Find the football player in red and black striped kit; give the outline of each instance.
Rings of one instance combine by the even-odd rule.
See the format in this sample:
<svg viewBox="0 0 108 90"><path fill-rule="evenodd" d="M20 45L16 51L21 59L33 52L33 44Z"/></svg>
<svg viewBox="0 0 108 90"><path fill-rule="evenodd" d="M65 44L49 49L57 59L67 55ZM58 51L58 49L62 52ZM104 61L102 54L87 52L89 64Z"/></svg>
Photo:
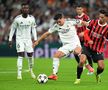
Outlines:
<svg viewBox="0 0 108 90"><path fill-rule="evenodd" d="M84 53L88 56L92 56L93 61L98 65L96 73L96 79L98 83L101 82L100 75L104 70L104 58L103 54L105 42L108 37L108 26L107 22L108 18L108 12L107 12L104 10L100 10L99 13L99 19L93 20L90 21L88 26L84 33L84 38L86 41L84 44L85 48L84 49ZM83 68L79 68L80 73L79 74L80 77L83 70L81 69ZM81 78L76 78L79 79Z"/></svg>
<svg viewBox="0 0 108 90"><path fill-rule="evenodd" d="M76 10L77 16L74 18L79 19L85 21L87 21L87 23L90 19L88 15L84 13L83 6L80 4L79 3L76 7ZM83 35L85 30L86 30L86 26L79 26L81 27L77 26L76 25L77 33L78 35L81 43L82 49L84 46L84 39ZM92 58L89 56L87 56L87 58L88 62L87 64L86 62L86 68L88 65L89 62L89 64L92 68L93 67L92 62ZM80 60L78 56L74 54L76 61L79 63ZM94 73L89 71L87 74L90 75Z"/></svg>

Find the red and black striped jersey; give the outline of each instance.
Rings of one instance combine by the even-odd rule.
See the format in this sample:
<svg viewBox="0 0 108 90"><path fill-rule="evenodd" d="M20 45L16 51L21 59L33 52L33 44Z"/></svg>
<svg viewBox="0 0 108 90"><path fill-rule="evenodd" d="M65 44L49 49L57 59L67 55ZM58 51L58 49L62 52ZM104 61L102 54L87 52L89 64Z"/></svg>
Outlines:
<svg viewBox="0 0 108 90"><path fill-rule="evenodd" d="M92 50L100 53L103 52L105 43L107 38L108 38L108 24L106 23L103 25L100 24L98 19L96 20L92 20L89 22L89 26L87 27L89 30L88 35L93 42L93 44L91 44L91 45L86 42L85 41L85 45L92 49Z"/></svg>
<svg viewBox="0 0 108 90"><path fill-rule="evenodd" d="M83 12L81 16L78 15L74 18L79 19L85 21L89 21L90 19L88 15L84 13ZM82 31L86 30L86 26L77 27L76 25L77 33L79 36L79 33L84 32ZM84 40L83 37L79 37L81 42L85 41Z"/></svg>

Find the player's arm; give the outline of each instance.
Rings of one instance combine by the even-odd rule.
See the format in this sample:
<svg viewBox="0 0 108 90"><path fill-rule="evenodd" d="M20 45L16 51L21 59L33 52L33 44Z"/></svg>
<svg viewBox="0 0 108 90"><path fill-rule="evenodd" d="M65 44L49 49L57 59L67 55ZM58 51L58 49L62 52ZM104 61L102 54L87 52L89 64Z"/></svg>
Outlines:
<svg viewBox="0 0 108 90"><path fill-rule="evenodd" d="M49 36L51 33L49 33L48 31L44 33L33 45L33 47L34 47L39 44L42 40Z"/></svg>
<svg viewBox="0 0 108 90"><path fill-rule="evenodd" d="M90 17L87 15L85 15L84 20L85 21L89 22L90 21Z"/></svg>
<svg viewBox="0 0 108 90"><path fill-rule="evenodd" d="M84 21L82 21L82 25L87 26L89 25L90 18L88 18L90 17L86 15L84 19ZM80 35L78 36L83 37L84 35L84 31L78 34Z"/></svg>
<svg viewBox="0 0 108 90"><path fill-rule="evenodd" d="M33 48L34 47L37 45L44 39L50 35L57 30L57 25L56 24L54 25L46 32L33 44Z"/></svg>
<svg viewBox="0 0 108 90"><path fill-rule="evenodd" d="M73 20L73 25L77 25L77 27L88 26L90 24L88 22L78 19L73 19L72 22Z"/></svg>
<svg viewBox="0 0 108 90"><path fill-rule="evenodd" d="M89 24L89 22L83 21L81 19L81 25L84 26L88 26Z"/></svg>
<svg viewBox="0 0 108 90"><path fill-rule="evenodd" d="M78 19L73 19L74 22L72 23L78 27L87 26L89 25L89 23L85 21ZM84 36L84 32L82 32L77 36L83 37Z"/></svg>
<svg viewBox="0 0 108 90"><path fill-rule="evenodd" d="M36 27L37 25L36 24L35 19L33 19L32 28L32 35L35 42L37 39L37 34Z"/></svg>
<svg viewBox="0 0 108 90"><path fill-rule="evenodd" d="M12 46L12 39L14 34L17 27L17 24L15 20L14 20L11 26L9 36L9 43L8 44L11 49Z"/></svg>
<svg viewBox="0 0 108 90"><path fill-rule="evenodd" d="M81 26L88 26L89 24L89 22L83 21L81 21ZM80 34L79 32L79 36L82 37L84 36L84 32L83 30Z"/></svg>
<svg viewBox="0 0 108 90"><path fill-rule="evenodd" d="M91 20L87 23L89 23L86 30L84 32L84 38L89 44L93 44L93 42L90 38L89 33L93 26L95 22L95 20Z"/></svg>
<svg viewBox="0 0 108 90"><path fill-rule="evenodd" d="M90 38L88 34L89 32L89 30L87 28L84 32L84 40L88 42L89 44L93 44L93 42Z"/></svg>

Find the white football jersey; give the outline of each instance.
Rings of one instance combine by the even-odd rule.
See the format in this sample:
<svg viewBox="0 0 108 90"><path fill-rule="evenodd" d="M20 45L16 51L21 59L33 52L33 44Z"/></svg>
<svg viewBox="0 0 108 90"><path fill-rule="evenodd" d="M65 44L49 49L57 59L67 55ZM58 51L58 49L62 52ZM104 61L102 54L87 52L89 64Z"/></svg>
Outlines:
<svg viewBox="0 0 108 90"><path fill-rule="evenodd" d="M18 15L14 20L11 26L11 30L9 36L9 41L12 41L12 37L13 37L15 30L16 32L16 39L31 39L33 35L34 40L37 40L36 26L35 19L32 15L28 15L27 18L22 17L22 15Z"/></svg>
<svg viewBox="0 0 108 90"><path fill-rule="evenodd" d="M50 28L48 32L51 33L55 32L56 31L57 31L61 40L63 44L68 44L73 43L74 45L75 42L79 42L79 38L78 38L76 30L75 25L81 25L81 20L77 19L72 19L68 20L65 20L65 22L63 26L61 26L57 24L56 24L52 27Z"/></svg>

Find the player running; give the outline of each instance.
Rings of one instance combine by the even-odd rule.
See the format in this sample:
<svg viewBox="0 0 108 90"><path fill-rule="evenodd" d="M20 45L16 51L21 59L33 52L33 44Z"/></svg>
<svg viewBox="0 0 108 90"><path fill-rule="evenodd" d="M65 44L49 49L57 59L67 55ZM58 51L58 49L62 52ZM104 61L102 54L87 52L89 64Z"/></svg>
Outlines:
<svg viewBox="0 0 108 90"><path fill-rule="evenodd" d="M76 7L76 10L77 16L74 18L78 19L88 22L90 19L88 15L84 13L83 6L80 4L79 3ZM81 27L77 26L76 25L77 31L77 33L79 37L82 48L83 50L84 46L84 39L83 34L84 36L84 31L86 30L86 26L79 26ZM92 58L89 56L87 56L88 63L87 61L85 66L87 67L85 68L90 68L88 67L89 65L88 65L89 63L92 68L93 67L92 62ZM76 61L79 63L80 60L78 56L74 54ZM94 73L92 72L88 72L87 75L91 75Z"/></svg>
<svg viewBox="0 0 108 90"><path fill-rule="evenodd" d="M39 44L41 41L54 32L56 32L57 31L59 35L61 42L62 40L63 45L64 46L60 47L54 55L53 58L53 71L52 76L51 74L48 78L53 80L57 80L58 76L57 75L59 66L60 58L64 56L69 55L71 53L77 54L79 56L80 60L79 65L78 63L78 68L81 67L83 67L84 62L85 64L86 57L83 53L82 55L82 49L81 47L79 38L78 38L75 26L76 24L79 25L83 25L85 24L86 26L86 22L79 20L76 19L68 20L65 19L63 14L59 13L54 16L54 21L55 19L56 24L53 25L55 26L53 26L46 32L35 42L34 46ZM92 66L91 69L92 70L93 70Z"/></svg>
<svg viewBox="0 0 108 90"><path fill-rule="evenodd" d="M98 65L96 73L96 78L97 82L101 82L100 75L104 70L104 58L103 54L105 42L108 37L108 26L107 22L108 18L107 20L108 16L108 12L107 12L104 10L100 10L99 13L99 19L93 20L90 21L86 31L84 33L84 37L86 40L85 45L84 43L85 48L84 49L84 53L88 56L92 56L93 61ZM80 83L80 79L81 73L80 73L75 82L75 84L79 84Z"/></svg>

